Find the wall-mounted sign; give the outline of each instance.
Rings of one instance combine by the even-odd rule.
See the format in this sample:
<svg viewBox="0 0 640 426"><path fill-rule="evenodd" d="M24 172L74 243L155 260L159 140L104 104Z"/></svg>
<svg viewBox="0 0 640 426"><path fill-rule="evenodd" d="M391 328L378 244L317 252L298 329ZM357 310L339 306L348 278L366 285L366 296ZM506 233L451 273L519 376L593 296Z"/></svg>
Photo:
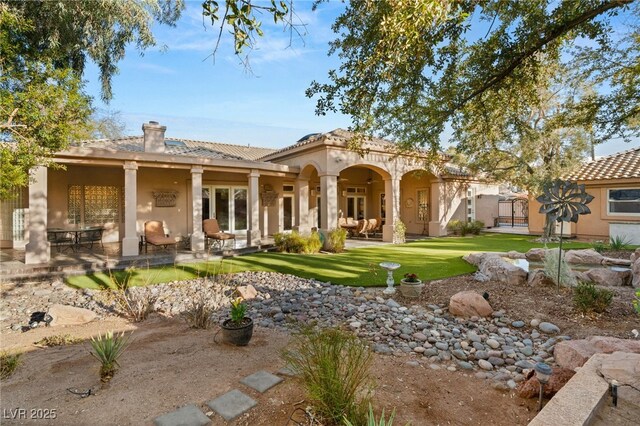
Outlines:
<svg viewBox="0 0 640 426"><path fill-rule="evenodd" d="M176 202L178 193L177 191L161 190L153 191L152 195L155 200L156 207L172 207L176 206Z"/></svg>

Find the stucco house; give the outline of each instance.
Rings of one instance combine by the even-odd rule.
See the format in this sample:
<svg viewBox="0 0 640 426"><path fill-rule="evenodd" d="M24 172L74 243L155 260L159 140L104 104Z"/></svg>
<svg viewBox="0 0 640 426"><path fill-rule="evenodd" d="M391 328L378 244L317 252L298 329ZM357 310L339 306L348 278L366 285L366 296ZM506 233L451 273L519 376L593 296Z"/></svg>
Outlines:
<svg viewBox="0 0 640 426"><path fill-rule="evenodd" d="M143 136L112 140L96 140L77 143L54 157L65 169L38 168L33 174L34 182L14 200L3 202L0 223L1 243L3 247L25 247L25 263L43 263L50 260L51 249L47 241L47 228L61 228L82 224L99 224L105 227L103 242L121 242L122 256L139 255L139 238L146 220L161 220L170 236L190 239L192 251L204 250L202 220L215 217L224 229L247 239L248 245L256 245L269 234L295 229L305 233L315 227L323 231L338 227L338 217L369 218L383 217L383 241L392 241L394 220L400 219L407 225L407 232L435 236L447 235L446 224L453 219L477 219L492 225L497 214L498 186L482 182L443 161L441 167L424 168L424 157L420 152L398 153L394 144L380 139L366 141L360 154L347 148L350 132L339 129L327 133L307 135L289 147L280 150L164 137L166 128L154 121L142 125Z"/></svg>
<svg viewBox="0 0 640 426"><path fill-rule="evenodd" d="M595 198L589 205L592 214L586 215L581 215L577 223L571 223L570 227L565 225L565 235L575 236L583 239L600 240L607 240L611 237L620 236L632 244L640 244L640 147L628 150L592 161L584 165L566 178L585 185L585 190ZM532 199L529 204L529 229L531 233L543 233L544 215L539 213L540 204Z"/></svg>

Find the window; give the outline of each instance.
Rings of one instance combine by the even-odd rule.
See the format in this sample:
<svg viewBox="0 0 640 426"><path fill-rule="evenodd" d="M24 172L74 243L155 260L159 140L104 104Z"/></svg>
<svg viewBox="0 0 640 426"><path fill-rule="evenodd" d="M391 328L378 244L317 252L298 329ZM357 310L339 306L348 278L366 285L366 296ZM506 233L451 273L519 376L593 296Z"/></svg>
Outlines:
<svg viewBox="0 0 640 426"><path fill-rule="evenodd" d="M68 222L71 224L79 224L83 223L92 224L102 224L110 222L119 222L121 207L121 188L117 186L79 185L72 185L68 187Z"/></svg>
<svg viewBox="0 0 640 426"><path fill-rule="evenodd" d="M283 192L294 192L294 185L283 185Z"/></svg>
<svg viewBox="0 0 640 426"><path fill-rule="evenodd" d="M625 189L608 189L608 211L610 214L629 215L640 215L640 188L629 188Z"/></svg>
<svg viewBox="0 0 640 426"><path fill-rule="evenodd" d="M366 188L362 187L348 187L346 190L347 193L352 194L365 194L366 192Z"/></svg>

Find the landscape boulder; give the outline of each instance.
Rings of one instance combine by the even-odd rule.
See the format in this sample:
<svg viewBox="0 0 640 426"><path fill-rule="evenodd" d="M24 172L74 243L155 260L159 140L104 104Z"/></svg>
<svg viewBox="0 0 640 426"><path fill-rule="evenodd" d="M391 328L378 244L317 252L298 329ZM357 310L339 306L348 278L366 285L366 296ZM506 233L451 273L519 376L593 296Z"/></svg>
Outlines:
<svg viewBox="0 0 640 426"><path fill-rule="evenodd" d="M249 285L243 286L237 286L236 291L240 297L241 297L245 300L250 300L255 298L258 294L257 290L250 283Z"/></svg>
<svg viewBox="0 0 640 426"><path fill-rule="evenodd" d="M547 286L551 286L555 285L554 281L546 275L543 270L535 270L530 272L528 278L528 285L536 287Z"/></svg>
<svg viewBox="0 0 640 426"><path fill-rule="evenodd" d="M545 398L551 398L572 378L576 371L564 368L553 368L553 371L548 383L545 386L543 392ZM516 390L517 395L522 398L538 398L539 394L540 384L535 374L535 370L531 370L525 377L525 380L520 383Z"/></svg>
<svg viewBox="0 0 640 426"><path fill-rule="evenodd" d="M573 370L578 367L580 367L593 355L597 353L611 353L620 351L634 353L640 353L640 341L636 340L621 339L613 337L603 336L592 336L586 339L562 341L556 344L554 350L554 358L557 365Z"/></svg>
<svg viewBox="0 0 640 426"><path fill-rule="evenodd" d="M52 317L51 326L74 325L81 325L89 322L93 320L97 317L96 313L88 309L80 308L72 306L59 304L53 304L47 313Z"/></svg>
<svg viewBox="0 0 640 426"><path fill-rule="evenodd" d="M564 257L566 262L573 264L601 264L604 259L602 255L596 251L592 249L584 249L582 250L569 250L565 253Z"/></svg>
<svg viewBox="0 0 640 426"><path fill-rule="evenodd" d="M632 285L635 289L640 287L640 248L637 248L631 256L631 260L632 264L631 268L632 274Z"/></svg>
<svg viewBox="0 0 640 426"><path fill-rule="evenodd" d="M490 316L493 312L493 310L488 302L479 293L472 291L465 291L457 293L450 298L449 307L449 311L453 316L469 318L474 316L483 317Z"/></svg>
<svg viewBox="0 0 640 426"><path fill-rule="evenodd" d="M636 389L640 389L640 354L634 353L614 352L603 360L599 369L599 371L607 381L616 380L621 385L625 385L635 387Z"/></svg>
<svg viewBox="0 0 640 426"><path fill-rule="evenodd" d="M592 282L595 284L603 286L631 286L632 276L631 271L623 268L609 269L611 268L594 268L585 272L582 276L586 277L587 281Z"/></svg>
<svg viewBox="0 0 640 426"><path fill-rule="evenodd" d="M544 258L547 250L543 248L531 248L526 254L525 252L525 257L528 261L533 262L540 262L544 261Z"/></svg>
<svg viewBox="0 0 640 426"><path fill-rule="evenodd" d="M512 285L523 285L527 283L527 277L528 273L521 268L507 261L502 257L496 254L487 253L482 259L478 271L486 276L491 280L502 282Z"/></svg>

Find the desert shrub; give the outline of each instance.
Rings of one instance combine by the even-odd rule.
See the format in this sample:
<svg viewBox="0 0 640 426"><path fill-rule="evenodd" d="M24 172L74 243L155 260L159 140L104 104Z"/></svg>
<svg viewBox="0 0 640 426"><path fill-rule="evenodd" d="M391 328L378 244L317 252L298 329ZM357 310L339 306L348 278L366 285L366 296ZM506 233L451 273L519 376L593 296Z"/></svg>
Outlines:
<svg viewBox="0 0 640 426"><path fill-rule="evenodd" d="M69 334L64 335L55 335L46 337L40 340L35 343L36 345L52 347L57 346L61 346L77 344L83 340L73 336Z"/></svg>
<svg viewBox="0 0 640 426"><path fill-rule="evenodd" d="M450 220L447 225L447 229L454 235L464 235L465 229L464 231L465 225L464 227L465 223L459 220Z"/></svg>
<svg viewBox="0 0 640 426"><path fill-rule="evenodd" d="M288 234L280 233L275 233L273 236L274 240L274 244L279 252L286 252L287 248L286 243L288 238Z"/></svg>
<svg viewBox="0 0 640 426"><path fill-rule="evenodd" d="M297 374L301 379L308 398L316 414L327 424L339 425L343 423L344 418L354 424L366 424L367 412L366 408L370 401L371 387L369 372L372 356L369 347L352 334L335 328L321 329L304 328L295 334L288 349L283 352L283 357L293 372Z"/></svg>
<svg viewBox="0 0 640 426"><path fill-rule="evenodd" d="M125 336L124 331L119 335L115 335L111 330L104 335L100 335L96 338L91 337L91 345L94 350L90 354L101 362L100 376L103 381L107 381L111 379L116 370L120 366L118 360L129 344L131 335Z"/></svg>
<svg viewBox="0 0 640 426"><path fill-rule="evenodd" d="M572 287L576 286L576 279L570 267L566 261L563 252L561 260L559 257L559 248L546 250L544 260L543 262L545 275L551 279L556 285L560 284L565 286ZM560 262L560 283L558 283L558 262Z"/></svg>
<svg viewBox="0 0 640 426"><path fill-rule="evenodd" d="M332 251L336 253L340 253L344 251L347 235L347 231L341 228L337 228L329 231L328 235L329 243Z"/></svg>
<svg viewBox="0 0 640 426"><path fill-rule="evenodd" d="M316 232L312 232L305 240L303 252L307 254L312 254L319 253L322 248L323 244L320 237L320 234Z"/></svg>
<svg viewBox="0 0 640 426"><path fill-rule="evenodd" d="M598 288L592 283L580 282L575 288L573 297L576 308L583 313L593 312L600 313L604 312L611 303L613 298L613 294L610 290Z"/></svg>
<svg viewBox="0 0 640 426"><path fill-rule="evenodd" d="M109 296L115 303L117 311L123 316L134 322L140 322L145 320L155 309L155 303L158 298L145 288L136 288L130 286L131 281L136 272L136 268L128 268L124 276L120 279L110 271L111 290ZM146 274L147 280L143 285L145 287L153 281L153 274Z"/></svg>
<svg viewBox="0 0 640 426"><path fill-rule="evenodd" d="M202 298L195 300L193 300L190 306L183 314L187 322L191 328L204 329L210 328L213 323L213 314L216 309L215 306Z"/></svg>
<svg viewBox="0 0 640 426"><path fill-rule="evenodd" d="M380 419L376 420L372 405L369 403L369 413L368 411L366 426L392 426L395 416L395 410L393 410L388 420L386 418L384 408L382 412ZM344 420L344 426L354 426L354 424L346 418Z"/></svg>
<svg viewBox="0 0 640 426"><path fill-rule="evenodd" d="M23 354L19 353L10 353L6 351L2 351L0 354L0 378L3 379L10 377L21 363L20 357Z"/></svg>
<svg viewBox="0 0 640 426"><path fill-rule="evenodd" d="M618 251L626 249L626 247L631 243L628 239L621 235L618 235L610 237L609 246L611 250Z"/></svg>
<svg viewBox="0 0 640 426"><path fill-rule="evenodd" d="M485 226L484 222L483 222L479 220L475 220L473 221L467 222L464 226L464 228L466 232L464 233L469 233L475 235L479 235L481 231L484 227Z"/></svg>
<svg viewBox="0 0 640 426"><path fill-rule="evenodd" d="M301 235L296 230L289 233L280 233L274 234L274 242L278 251L293 253L318 253L322 247L322 243L318 234L314 233L308 236Z"/></svg>
<svg viewBox="0 0 640 426"><path fill-rule="evenodd" d="M406 242L406 225L399 219L394 222L393 227L393 244L402 244Z"/></svg>
<svg viewBox="0 0 640 426"><path fill-rule="evenodd" d="M593 249L594 250L599 253L601 253L605 251L607 247L605 243L601 240L595 240L597 241L593 241L591 245Z"/></svg>

